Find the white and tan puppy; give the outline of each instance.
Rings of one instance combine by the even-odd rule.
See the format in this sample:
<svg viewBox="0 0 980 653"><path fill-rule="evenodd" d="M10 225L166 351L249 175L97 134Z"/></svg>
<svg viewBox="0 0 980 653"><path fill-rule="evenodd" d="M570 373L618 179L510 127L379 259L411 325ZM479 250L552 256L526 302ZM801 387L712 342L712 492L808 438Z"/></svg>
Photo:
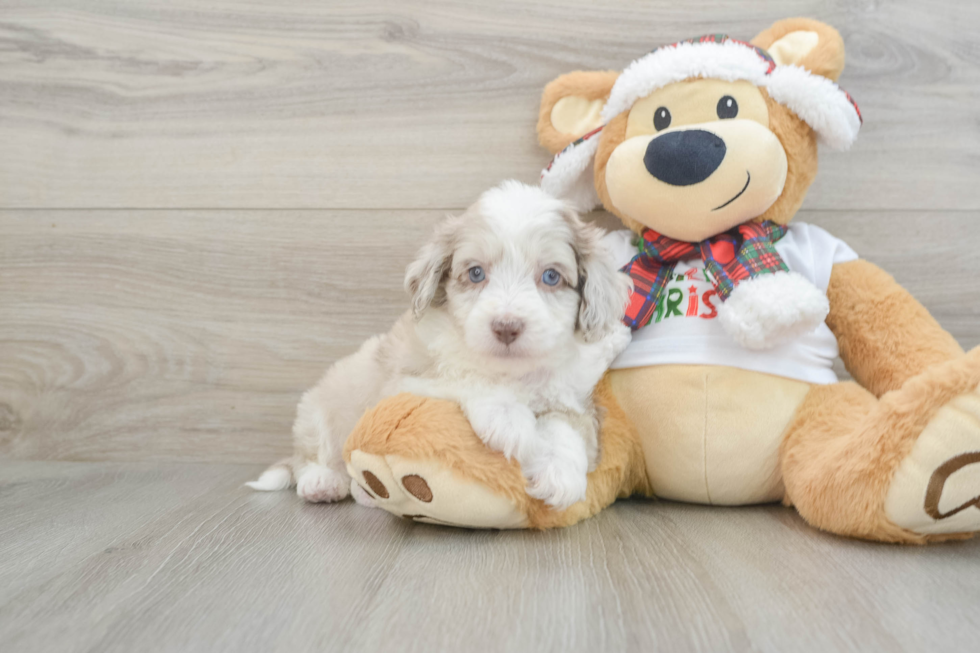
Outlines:
<svg viewBox="0 0 980 653"><path fill-rule="evenodd" d="M597 464L599 420L590 396L602 374L630 340L630 332L621 321L631 282L618 271L601 241L602 230L583 223L567 205L536 188L510 180L485 193L463 215L446 219L407 270L405 284L412 297L412 307L387 334L371 338L354 354L337 362L301 401L293 429L295 456L273 466L248 486L260 490L281 490L296 482L298 494L308 501L337 501L352 491L359 501L370 503L370 497L347 475L341 455L344 442L364 411L386 396L406 392L458 401L476 433L490 447L518 461L528 482L528 493L562 509L586 497L586 473Z"/></svg>

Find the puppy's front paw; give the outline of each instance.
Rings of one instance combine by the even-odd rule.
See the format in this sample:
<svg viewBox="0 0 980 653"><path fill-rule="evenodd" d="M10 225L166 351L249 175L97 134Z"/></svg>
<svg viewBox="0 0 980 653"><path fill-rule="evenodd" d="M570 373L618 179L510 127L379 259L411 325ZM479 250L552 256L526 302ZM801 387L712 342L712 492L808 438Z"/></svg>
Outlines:
<svg viewBox="0 0 980 653"><path fill-rule="evenodd" d="M472 427L481 440L490 448L501 452L509 459L519 456L521 448L534 436L535 420L534 416L527 407L515 404L487 401L472 401L465 406L465 411Z"/></svg>
<svg viewBox="0 0 980 653"><path fill-rule="evenodd" d="M615 358L627 348L631 342L632 338L632 332L629 327L622 323L618 323L612 329L608 343L609 351L611 359Z"/></svg>
<svg viewBox="0 0 980 653"><path fill-rule="evenodd" d="M345 474L320 465L311 464L303 468L297 481L297 494L306 501L315 503L320 502L332 502L342 500L348 495L350 478Z"/></svg>
<svg viewBox="0 0 980 653"><path fill-rule="evenodd" d="M541 500L558 510L566 509L575 503L585 499L587 486L587 476L585 472L572 465L556 459L549 459L538 468L532 470L528 477L527 493L531 496Z"/></svg>

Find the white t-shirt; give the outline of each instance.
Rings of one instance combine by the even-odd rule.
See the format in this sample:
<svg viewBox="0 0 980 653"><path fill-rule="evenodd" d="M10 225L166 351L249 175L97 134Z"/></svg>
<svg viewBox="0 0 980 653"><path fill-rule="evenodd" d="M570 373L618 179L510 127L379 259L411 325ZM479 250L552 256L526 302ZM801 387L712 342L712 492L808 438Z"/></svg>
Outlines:
<svg viewBox="0 0 980 653"><path fill-rule="evenodd" d="M824 322L813 331L792 341L771 349L756 351L744 348L724 331L717 317L717 308L721 303L713 286L705 277L703 260L697 257L675 264L673 277L668 283L651 324L634 332L632 342L612 364L613 369L671 364L716 365L746 369L818 384L834 383L838 380L831 367L839 352L836 338ZM833 265L857 259L857 254L847 245L817 226L793 222L784 236L775 243L776 250L791 270L800 274L826 293ZM607 234L606 242L612 250L620 267L626 265L638 252L632 231L623 230Z"/></svg>

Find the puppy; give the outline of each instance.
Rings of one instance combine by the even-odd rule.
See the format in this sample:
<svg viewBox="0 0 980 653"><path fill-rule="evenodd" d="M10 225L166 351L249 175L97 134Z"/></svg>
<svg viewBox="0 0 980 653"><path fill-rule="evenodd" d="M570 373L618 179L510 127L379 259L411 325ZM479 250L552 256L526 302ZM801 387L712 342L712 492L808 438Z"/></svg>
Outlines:
<svg viewBox="0 0 980 653"><path fill-rule="evenodd" d="M621 320L631 287L629 279L617 271L611 255L601 241L603 231L582 221L567 205L536 188L510 180L484 193L463 215L446 219L407 270L405 285L412 298L412 309L401 317L389 333L369 339L356 353L337 362L301 400L293 428L295 456L272 466L249 486L258 490L282 490L295 480L298 494L308 501L337 501L353 491L359 501L370 503L371 499L347 474L341 456L344 442L362 414L384 397L405 391L459 402L476 433L489 447L517 460L528 482L528 493L561 510L586 497L587 474L597 463L599 420L590 395L603 373L631 339Z"/></svg>

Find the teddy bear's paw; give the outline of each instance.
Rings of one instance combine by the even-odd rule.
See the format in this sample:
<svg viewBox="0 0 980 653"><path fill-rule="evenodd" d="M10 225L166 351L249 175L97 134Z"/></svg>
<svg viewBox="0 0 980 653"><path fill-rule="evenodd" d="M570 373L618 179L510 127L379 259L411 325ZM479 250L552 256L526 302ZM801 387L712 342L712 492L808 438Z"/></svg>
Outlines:
<svg viewBox="0 0 980 653"><path fill-rule="evenodd" d="M306 501L315 503L324 502L334 502L346 498L349 490L349 480L345 474L322 465L308 464L299 472L297 483L297 494Z"/></svg>
<svg viewBox="0 0 980 653"><path fill-rule="evenodd" d="M886 497L885 506L886 516L896 525L920 534L948 534L980 531L980 387L957 397L940 409L919 436L910 453L897 469Z"/></svg>
<svg viewBox="0 0 980 653"><path fill-rule="evenodd" d="M357 504L370 508L376 508L378 507L377 503L368 491L363 488L356 480L351 479L350 490L350 494Z"/></svg>
<svg viewBox="0 0 980 653"><path fill-rule="evenodd" d="M397 516L425 523L471 528L515 529L528 527L527 515L512 501L491 491L486 485L468 479L437 462L422 460L411 460L395 455L380 456L356 449L351 451L348 471L360 490L372 500L376 506Z"/></svg>
<svg viewBox="0 0 980 653"><path fill-rule="evenodd" d="M767 349L777 346L814 330L825 320L829 312L829 302L827 296L797 272L778 272L771 274L766 274L740 282L719 309L719 319L725 331L744 347L755 350Z"/></svg>

